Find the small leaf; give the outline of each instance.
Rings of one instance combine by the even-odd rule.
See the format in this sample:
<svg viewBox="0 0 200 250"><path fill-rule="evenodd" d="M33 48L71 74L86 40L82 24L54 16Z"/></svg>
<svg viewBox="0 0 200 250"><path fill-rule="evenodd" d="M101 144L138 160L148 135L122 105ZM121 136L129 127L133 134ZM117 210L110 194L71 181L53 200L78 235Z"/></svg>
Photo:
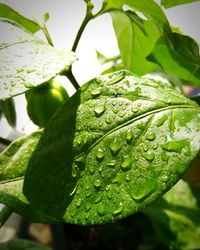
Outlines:
<svg viewBox="0 0 200 250"><path fill-rule="evenodd" d="M191 38L177 33L173 33L173 38L172 36L169 42L169 37L166 36L159 38L154 47L150 56L148 56L148 59L159 64L166 72L178 77L191 83L197 86L200 86L200 63L199 48L197 43Z"/></svg>
<svg viewBox="0 0 200 250"><path fill-rule="evenodd" d="M11 143L0 155L0 202L6 205L16 212L22 215L30 220L40 222L52 222L55 221L42 213L32 209L29 203L25 197L22 192L23 182L26 169L30 158L41 136L42 131L38 131L33 133L30 135L22 137Z"/></svg>
<svg viewBox="0 0 200 250"><path fill-rule="evenodd" d="M1 70L0 75L0 99L4 99L23 93L33 87L35 87L49 80L54 77L58 74L65 70L67 70L75 59L75 56L73 52L62 51L54 48L43 42L43 41L27 32L20 27L13 23L7 21L3 19L0 19L0 30L1 34L0 45L0 66Z"/></svg>
<svg viewBox="0 0 200 250"><path fill-rule="evenodd" d="M171 249L200 249L200 219L199 196L195 195L200 192L199 188L193 188L188 184L181 179L170 191L165 194L163 198L154 204L146 210L147 213L150 217L157 233L158 237L162 243Z"/></svg>
<svg viewBox="0 0 200 250"><path fill-rule="evenodd" d="M40 30L40 26L35 22L21 15L17 12L7 5L2 3L0 3L0 18L4 18L15 21L17 23L24 27L27 30L32 33L34 33Z"/></svg>
<svg viewBox="0 0 200 250"><path fill-rule="evenodd" d="M125 217L149 205L167 191L171 186L177 182L190 165L199 151L200 139L200 108L193 102L183 96L165 83L137 77L123 70L94 79L82 86L56 113L52 118L45 131L29 163L24 182L24 191L33 206L38 209L60 220L76 224L88 225L105 223ZM98 90L98 94L92 94Z"/></svg>
<svg viewBox="0 0 200 250"><path fill-rule="evenodd" d="M16 115L15 106L14 102L12 98L10 98L4 101L0 101L0 108L1 112L5 115L6 119L10 126L15 127L16 125Z"/></svg>
<svg viewBox="0 0 200 250"><path fill-rule="evenodd" d="M199 1L200 0L161 0L161 4L166 8L170 8L178 5L187 4Z"/></svg>
<svg viewBox="0 0 200 250"><path fill-rule="evenodd" d="M52 248L45 246L42 245L38 243L32 241L21 239L16 239L16 238L9 241L2 243L0 243L0 249L3 250L19 250L17 249L24 250L52 250Z"/></svg>

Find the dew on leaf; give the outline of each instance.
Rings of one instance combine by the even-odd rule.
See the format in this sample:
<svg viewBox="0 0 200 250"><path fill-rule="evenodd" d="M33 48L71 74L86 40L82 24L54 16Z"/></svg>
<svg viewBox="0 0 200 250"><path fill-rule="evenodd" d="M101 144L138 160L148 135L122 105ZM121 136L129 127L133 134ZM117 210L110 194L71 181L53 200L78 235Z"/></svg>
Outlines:
<svg viewBox="0 0 200 250"><path fill-rule="evenodd" d="M100 95L102 93L102 89L100 88L96 88L92 90L91 93L94 97Z"/></svg>
<svg viewBox="0 0 200 250"><path fill-rule="evenodd" d="M117 110L119 109L115 107L112 109L113 113L117 114L119 110Z"/></svg>
<svg viewBox="0 0 200 250"><path fill-rule="evenodd" d="M112 160L108 162L107 165L109 167L115 167L116 165L116 160Z"/></svg>
<svg viewBox="0 0 200 250"><path fill-rule="evenodd" d="M82 201L83 200L79 198L76 202L76 206L79 207L81 206Z"/></svg>
<svg viewBox="0 0 200 250"><path fill-rule="evenodd" d="M155 154L150 152L145 154L144 155L145 159L149 161L153 161L155 157Z"/></svg>
<svg viewBox="0 0 200 250"><path fill-rule="evenodd" d="M119 144L119 142L116 138L112 141L114 142L111 142L110 147L112 153L114 154L118 153L122 146L120 142Z"/></svg>
<svg viewBox="0 0 200 250"><path fill-rule="evenodd" d="M97 212L99 216L104 216L106 213L106 208L104 204L102 203L100 203L97 207Z"/></svg>
<svg viewBox="0 0 200 250"><path fill-rule="evenodd" d="M137 107L132 107L131 110L133 113L137 113L139 110L139 108Z"/></svg>
<svg viewBox="0 0 200 250"><path fill-rule="evenodd" d="M151 141L155 140L156 136L156 134L154 133L150 133L152 134L148 134L146 137L147 140Z"/></svg>
<svg viewBox="0 0 200 250"><path fill-rule="evenodd" d="M124 209L124 205L123 207L122 203L120 203L118 208L117 209L113 211L113 215L116 216L122 213Z"/></svg>
<svg viewBox="0 0 200 250"><path fill-rule="evenodd" d="M166 162L168 161L169 157L166 153L162 153L161 155L161 159Z"/></svg>
<svg viewBox="0 0 200 250"><path fill-rule="evenodd" d="M93 173L94 175L95 169L94 165L89 165L89 171L92 175Z"/></svg>
<svg viewBox="0 0 200 250"><path fill-rule="evenodd" d="M107 116L105 120L107 124L113 123L112 122L112 117L111 116Z"/></svg>
<svg viewBox="0 0 200 250"><path fill-rule="evenodd" d="M85 208L86 212L90 210L91 208L91 204L90 203L86 203L86 207Z"/></svg>
<svg viewBox="0 0 200 250"><path fill-rule="evenodd" d="M163 146L161 146L163 150L165 150L169 152L172 152L181 153L183 148L186 146L188 146L189 142L186 140L181 140L177 141L169 141L163 144L161 145Z"/></svg>
<svg viewBox="0 0 200 250"><path fill-rule="evenodd" d="M122 182L122 178L119 174L117 175L116 175L112 181L112 183L121 184Z"/></svg>
<svg viewBox="0 0 200 250"><path fill-rule="evenodd" d="M94 181L94 185L96 188L100 188L102 186L102 182L100 180L96 180Z"/></svg>
<svg viewBox="0 0 200 250"><path fill-rule="evenodd" d="M133 137L133 132L130 130L128 130L126 134L126 138L127 142L129 142L130 143Z"/></svg>
<svg viewBox="0 0 200 250"><path fill-rule="evenodd" d="M103 194L102 193L98 195L94 202L95 204L99 203L102 199L103 198Z"/></svg>
<svg viewBox="0 0 200 250"><path fill-rule="evenodd" d="M95 110L96 115L102 115L105 110L105 106L103 105L97 105L94 110Z"/></svg>
<svg viewBox="0 0 200 250"><path fill-rule="evenodd" d="M102 160L103 159L105 154L103 150L104 149L99 148L96 154L96 157L98 160Z"/></svg>
<svg viewBox="0 0 200 250"><path fill-rule="evenodd" d="M132 162L131 158L129 158L125 160L121 165L122 169L125 170L130 170L132 163Z"/></svg>
<svg viewBox="0 0 200 250"><path fill-rule="evenodd" d="M124 117L126 113L122 111L120 111L118 115L120 116L118 117Z"/></svg>
<svg viewBox="0 0 200 250"><path fill-rule="evenodd" d="M164 124L164 123L167 119L167 117L168 116L164 115L162 116L158 119L158 120L156 124L157 127L159 127Z"/></svg>

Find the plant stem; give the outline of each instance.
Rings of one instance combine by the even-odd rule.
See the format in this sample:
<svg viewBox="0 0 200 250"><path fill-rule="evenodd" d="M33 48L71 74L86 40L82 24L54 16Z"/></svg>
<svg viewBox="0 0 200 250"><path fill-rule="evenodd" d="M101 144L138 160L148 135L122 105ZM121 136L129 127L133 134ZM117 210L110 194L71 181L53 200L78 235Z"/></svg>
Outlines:
<svg viewBox="0 0 200 250"><path fill-rule="evenodd" d="M70 81L76 90L78 90L80 87L74 76L72 72L72 71L71 67L66 73L65 76L66 74L66 76Z"/></svg>
<svg viewBox="0 0 200 250"><path fill-rule="evenodd" d="M12 213L12 211L9 207L5 206L4 206L2 210L0 212L0 227L2 227L8 218L9 218Z"/></svg>
<svg viewBox="0 0 200 250"><path fill-rule="evenodd" d="M49 45L54 46L54 45L51 38L47 28L45 24L42 25L42 30L49 44Z"/></svg>
<svg viewBox="0 0 200 250"><path fill-rule="evenodd" d="M9 145L12 141L9 140L4 138L0 137L0 143L4 145Z"/></svg>

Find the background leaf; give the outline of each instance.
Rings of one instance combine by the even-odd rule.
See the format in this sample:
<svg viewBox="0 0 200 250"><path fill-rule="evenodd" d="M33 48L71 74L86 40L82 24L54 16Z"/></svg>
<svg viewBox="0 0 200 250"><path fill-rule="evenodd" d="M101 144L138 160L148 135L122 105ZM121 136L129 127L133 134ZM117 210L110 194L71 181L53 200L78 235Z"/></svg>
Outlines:
<svg viewBox="0 0 200 250"><path fill-rule="evenodd" d="M52 248L45 246L42 245L38 243L27 240L21 239L13 239L9 241L4 243L0 243L0 249L3 250L52 250Z"/></svg>
<svg viewBox="0 0 200 250"><path fill-rule="evenodd" d="M64 70L67 70L75 59L75 53L58 50L48 45L38 38L25 31L14 23L8 22L1 18L0 23L0 31L1 35L0 44L0 66L1 70L0 75L0 99L4 99L20 94L49 80Z"/></svg>
<svg viewBox="0 0 200 250"><path fill-rule="evenodd" d="M35 22L21 15L17 12L7 5L2 3L0 3L0 18L4 18L15 21L17 23L24 27L27 30L32 33L34 33L40 30L40 26Z"/></svg>
<svg viewBox="0 0 200 250"><path fill-rule="evenodd" d="M191 38L177 33L173 33L173 38L169 40L167 36L160 38L156 43L151 54L148 58L152 61L158 63L166 72L178 77L189 82L195 85L200 86L200 63L199 48L197 43Z"/></svg>
<svg viewBox="0 0 200 250"><path fill-rule="evenodd" d="M149 205L175 184L190 165L198 153L200 142L200 128L199 124L200 110L196 104L183 96L167 84L143 78L138 78L126 71L119 71L92 80L81 87L72 98L61 107L52 118L45 131L31 159L25 176L24 191L33 206L56 218L70 223L91 225L105 223L122 218Z"/></svg>
<svg viewBox="0 0 200 250"><path fill-rule="evenodd" d="M2 114L4 114L6 119L10 126L15 127L16 125L16 115L15 106L14 102L12 98L10 98L4 101L0 101L0 110Z"/></svg>
<svg viewBox="0 0 200 250"><path fill-rule="evenodd" d="M188 4L190 3L200 1L198 0L161 0L161 4L166 8L174 7L175 6L184 4Z"/></svg>
<svg viewBox="0 0 200 250"><path fill-rule="evenodd" d="M41 136L42 131L38 131L31 134L27 136L22 137L13 142L0 154L0 202L6 205L16 212L22 215L30 220L40 222L52 222L55 221L42 213L32 209L29 203L23 194L22 191L23 184L25 172L30 158Z"/></svg>
<svg viewBox="0 0 200 250"><path fill-rule="evenodd" d="M200 197L196 195L200 192L199 188L193 188L187 183L182 180L180 180L170 191L165 194L163 198L147 209L147 213L150 217L155 228L159 239L168 247L171 249L199 249L200 247L200 206L199 208Z"/></svg>

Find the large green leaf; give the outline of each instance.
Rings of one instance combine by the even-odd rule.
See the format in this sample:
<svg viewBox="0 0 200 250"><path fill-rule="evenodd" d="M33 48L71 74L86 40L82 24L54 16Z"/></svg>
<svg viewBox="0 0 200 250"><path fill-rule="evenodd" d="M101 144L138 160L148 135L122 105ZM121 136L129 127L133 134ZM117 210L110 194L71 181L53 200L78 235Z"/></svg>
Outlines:
<svg viewBox="0 0 200 250"><path fill-rule="evenodd" d="M195 85L200 86L200 62L199 47L197 43L191 38L177 33L173 33L173 37L168 41L169 37L165 36L160 38L156 43L153 49L151 55L147 58L154 62L158 63L166 72L178 77L191 83Z"/></svg>
<svg viewBox="0 0 200 250"><path fill-rule="evenodd" d="M55 221L42 213L32 209L29 203L23 194L22 191L23 184L25 172L30 158L41 136L42 131L38 131L31 134L27 136L22 137L13 142L7 149L0 154L0 202L10 207L14 211L33 221L48 222L52 222Z"/></svg>
<svg viewBox="0 0 200 250"><path fill-rule="evenodd" d="M169 189L188 168L198 152L200 143L200 110L198 105L186 98L164 83L137 77L126 71L120 71L91 80L80 88L70 100L59 109L49 123L29 163L25 178L24 187L25 194L34 207L54 217L67 222L86 225L104 223L122 218L149 205Z"/></svg>
<svg viewBox="0 0 200 250"><path fill-rule="evenodd" d="M5 99L22 93L51 79L64 70L67 70L75 59L74 53L70 52L62 51L54 48L50 46L38 38L27 32L21 27L16 25L16 23L6 21L5 19L0 19L0 32L1 36L0 41L0 69L1 67L0 76L0 99Z"/></svg>
<svg viewBox="0 0 200 250"><path fill-rule="evenodd" d="M133 19L130 19L130 14L128 15L125 13L117 11L113 11L112 14L113 25L114 27L118 43L122 60L125 68L130 71L139 75L143 75L153 71L158 67L157 64L147 61L146 57L151 53L154 44L159 36L159 34L154 24L149 21L143 20L143 29L136 24Z"/></svg>
<svg viewBox="0 0 200 250"><path fill-rule="evenodd" d="M165 8L168 8L173 7L178 5L187 4L194 2L200 1L198 0L161 0L162 6L163 4Z"/></svg>
<svg viewBox="0 0 200 250"><path fill-rule="evenodd" d="M165 245L171 249L189 249L191 250L196 249L200 249L200 206L199 208L200 197L195 194L200 192L199 188L193 188L188 184L181 180L168 192L164 196L164 197L146 210L152 220L159 238Z"/></svg>
<svg viewBox="0 0 200 250"><path fill-rule="evenodd" d="M7 5L2 3L0 3L0 18L4 18L15 21L16 22L22 26L27 30L32 33L34 33L40 30L40 26L35 22L23 16L17 12Z"/></svg>
<svg viewBox="0 0 200 250"><path fill-rule="evenodd" d="M3 250L51 250L53 249L47 246L44 246L38 243L27 240L21 239L13 239L7 242L1 243L0 244L0 249Z"/></svg>

